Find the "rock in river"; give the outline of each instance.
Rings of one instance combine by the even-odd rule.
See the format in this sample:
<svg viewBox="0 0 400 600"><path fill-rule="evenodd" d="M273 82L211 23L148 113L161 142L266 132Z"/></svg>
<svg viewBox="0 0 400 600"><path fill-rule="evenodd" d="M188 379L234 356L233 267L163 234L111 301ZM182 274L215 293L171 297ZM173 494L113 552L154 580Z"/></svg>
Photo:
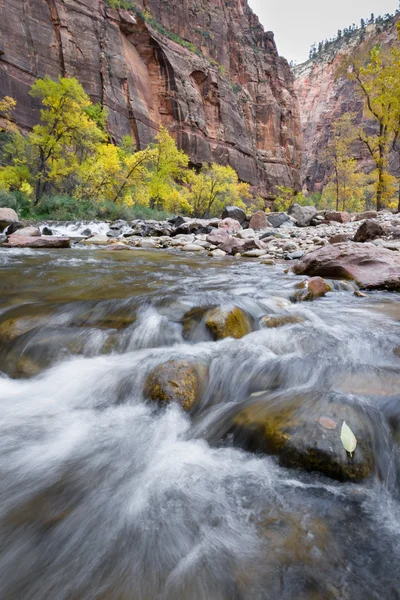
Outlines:
<svg viewBox="0 0 400 600"><path fill-rule="evenodd" d="M380 224L375 221L371 220L365 220L362 224L357 231L354 237L354 241L363 243L369 241L379 238L385 235L385 231Z"/></svg>
<svg viewBox="0 0 400 600"><path fill-rule="evenodd" d="M231 337L238 339L243 337L252 331L252 324L250 319L244 311L238 307L223 307L219 306L209 312L206 317L205 323L214 340L219 340L224 338Z"/></svg>
<svg viewBox="0 0 400 600"><path fill-rule="evenodd" d="M0 208L0 233L7 227L13 223L19 221L19 218L17 214L13 209L9 208Z"/></svg>
<svg viewBox="0 0 400 600"><path fill-rule="evenodd" d="M249 450L262 452L279 456L280 463L287 467L300 467L310 471L318 471L332 478L344 481L359 481L369 476L374 471L373 444L374 433L372 420L360 407L322 398L316 393L310 395L290 397L280 396L273 398L261 397L251 400L248 405L238 410L233 419L233 434L235 442ZM341 429L344 420L357 437L357 446L352 456L345 450L340 438Z"/></svg>
<svg viewBox="0 0 400 600"><path fill-rule="evenodd" d="M8 242L3 246L14 248L70 248L70 238L64 237L66 238L45 236L34 236L13 234L8 237Z"/></svg>
<svg viewBox="0 0 400 600"><path fill-rule="evenodd" d="M393 291L400 291L400 253L395 252L369 244L346 242L344 243L324 246L304 256L302 260L293 267L293 271L297 274L354 280L362 289L385 289Z"/></svg>
<svg viewBox="0 0 400 600"><path fill-rule="evenodd" d="M169 404L174 401L179 403L184 410L188 411L200 400L202 388L207 374L206 369L203 365L197 366L192 363L176 360L171 360L166 363L159 365L151 372L146 381L144 391L145 396L154 401L160 403Z"/></svg>

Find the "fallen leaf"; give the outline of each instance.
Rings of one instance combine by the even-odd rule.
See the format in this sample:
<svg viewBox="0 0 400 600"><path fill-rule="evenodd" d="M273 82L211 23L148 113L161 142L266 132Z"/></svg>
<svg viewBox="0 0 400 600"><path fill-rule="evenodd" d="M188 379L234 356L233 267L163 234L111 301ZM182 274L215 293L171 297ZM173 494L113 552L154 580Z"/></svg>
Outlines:
<svg viewBox="0 0 400 600"><path fill-rule="evenodd" d="M357 440L354 434L344 420L341 430L341 440L343 445L345 449L351 456L355 449L357 445Z"/></svg>
<svg viewBox="0 0 400 600"><path fill-rule="evenodd" d="M332 430L336 429L337 425L337 423L332 419L328 417L322 416L321 418L320 416L319 422L325 429Z"/></svg>

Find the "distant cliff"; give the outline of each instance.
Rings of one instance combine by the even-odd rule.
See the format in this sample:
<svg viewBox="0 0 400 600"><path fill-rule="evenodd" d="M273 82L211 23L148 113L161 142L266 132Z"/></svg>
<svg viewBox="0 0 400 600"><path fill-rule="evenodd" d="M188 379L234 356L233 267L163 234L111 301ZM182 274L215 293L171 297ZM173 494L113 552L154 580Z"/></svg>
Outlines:
<svg viewBox="0 0 400 600"><path fill-rule="evenodd" d="M336 80L336 72L344 55L351 53L360 48L368 48L380 43L384 47L393 43L397 40L396 23L400 17L386 19L381 23L371 24L357 30L331 43L314 58L294 68L295 78L295 89L299 100L303 143L303 164L302 173L303 187L311 192L321 190L328 174L321 159L321 151L326 145L332 133L332 122L346 112L353 112L357 114L360 123L363 118L363 102L355 92L354 85L345 78ZM366 171L370 170L371 166L370 162L362 147L360 146L358 158L362 167Z"/></svg>
<svg viewBox="0 0 400 600"><path fill-rule="evenodd" d="M22 128L30 129L39 119L38 107L27 93L36 77L64 75L77 77L93 100L102 102L109 110L109 129L116 140L127 134L132 134L139 149L150 143L160 124L168 126L178 143L190 156L193 164L211 161L231 164L238 172L241 179L257 187L267 197L277 183L297 188L300 184L301 149L298 106L293 87L293 75L285 59L279 58L272 33L266 34L245 0L146 0L133 3L134 11L111 9L101 0L0 0L0 95L9 95L17 99L16 122Z"/></svg>

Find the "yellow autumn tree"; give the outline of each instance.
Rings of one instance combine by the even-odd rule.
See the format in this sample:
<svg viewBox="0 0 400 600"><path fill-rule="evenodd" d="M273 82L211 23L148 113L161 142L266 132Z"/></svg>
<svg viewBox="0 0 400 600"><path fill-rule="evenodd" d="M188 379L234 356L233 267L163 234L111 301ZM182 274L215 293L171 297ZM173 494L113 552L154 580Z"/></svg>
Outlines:
<svg viewBox="0 0 400 600"><path fill-rule="evenodd" d="M374 162L376 171L376 206L379 211L388 201L390 194L391 179L389 175L389 157L394 141L398 137L400 129L400 49L396 47L389 50L376 46L370 53L367 59L361 54L353 53L344 59L338 74L343 75L355 84L358 93L364 102L364 116L375 123L375 127L359 128L359 138L365 145L371 158Z"/></svg>
<svg viewBox="0 0 400 600"><path fill-rule="evenodd" d="M227 203L243 208L246 208L245 200L251 199L250 186L246 183L239 182L238 175L231 166L224 166L213 163L214 164L204 164L199 173L192 171L187 175L188 189L187 199L190 206L191 213L195 216L201 218L215 216L219 216Z"/></svg>

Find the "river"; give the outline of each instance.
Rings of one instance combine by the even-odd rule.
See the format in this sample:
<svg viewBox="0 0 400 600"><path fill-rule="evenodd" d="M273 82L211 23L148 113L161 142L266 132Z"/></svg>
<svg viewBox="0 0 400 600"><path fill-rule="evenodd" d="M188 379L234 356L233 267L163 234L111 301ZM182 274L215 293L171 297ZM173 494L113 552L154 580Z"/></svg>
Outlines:
<svg viewBox="0 0 400 600"><path fill-rule="evenodd" d="M293 302L298 278L285 271L285 265L267 266L241 259L197 257L162 251L111 252L77 248L66 251L0 250L0 600L395 600L400 598L400 506L399 502L400 382L400 295L377 291L366 298L356 297L348 285L333 284L333 292L313 302ZM372 424L373 473L363 481L339 481L317 472L284 466L277 456L246 450L232 431L232 415L248 404L250 395L267 403L302 397L305 414L318 402L342 402L363 410ZM256 325L263 315L297 314L302 319L274 329L258 327L244 338L213 341L201 335L191 340L182 338L182 318L192 307L234 305L244 309ZM196 361L209 371L199 404L188 414L178 405L160 406L144 398L144 383L152 368L171 359Z"/></svg>

